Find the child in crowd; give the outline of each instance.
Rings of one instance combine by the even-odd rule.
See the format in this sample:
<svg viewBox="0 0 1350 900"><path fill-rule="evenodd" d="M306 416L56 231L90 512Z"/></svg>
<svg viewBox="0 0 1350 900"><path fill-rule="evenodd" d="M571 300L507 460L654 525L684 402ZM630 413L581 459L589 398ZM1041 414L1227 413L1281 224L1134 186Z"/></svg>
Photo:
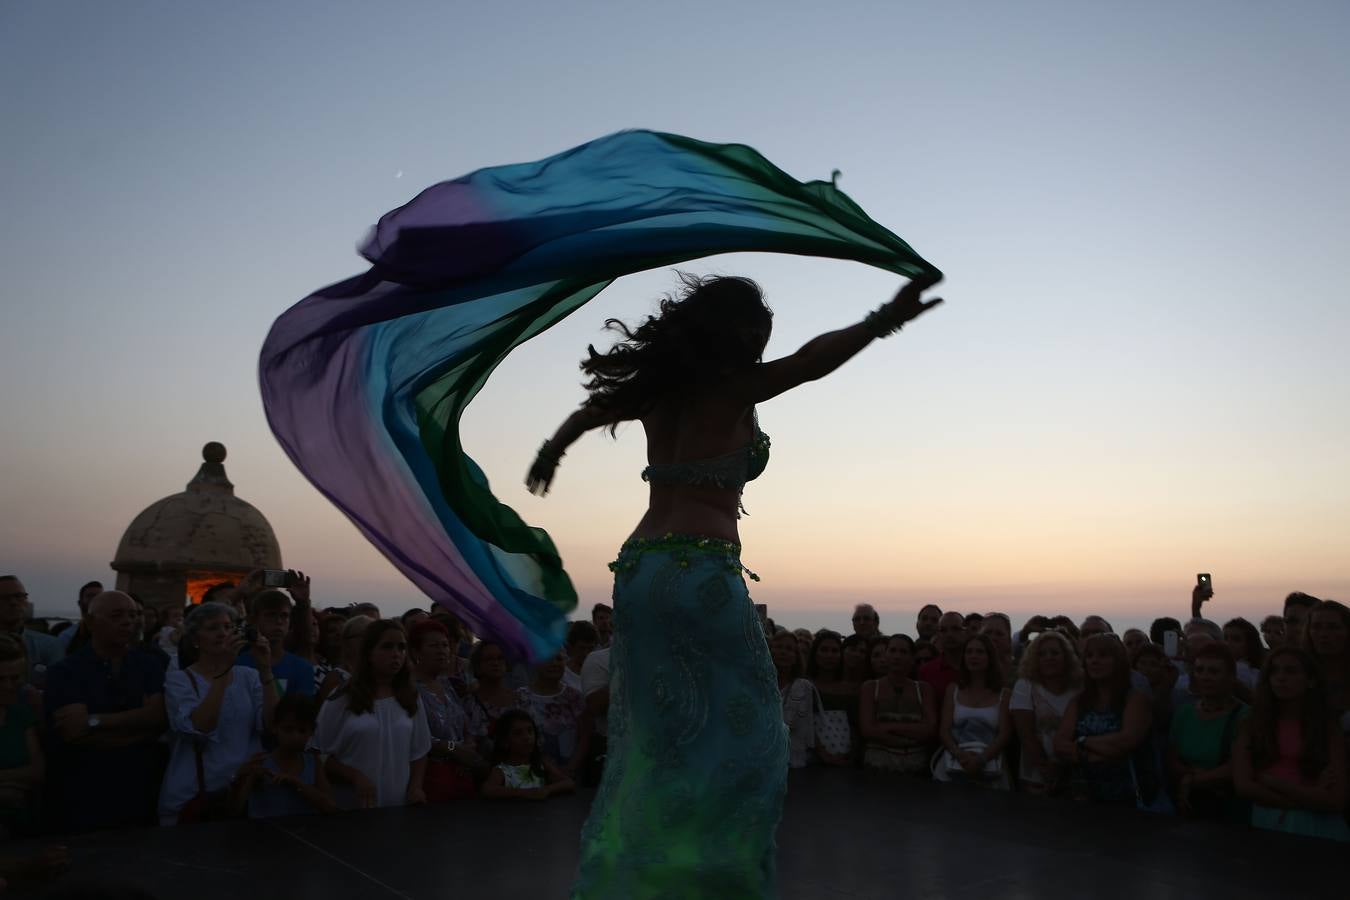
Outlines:
<svg viewBox="0 0 1350 900"><path fill-rule="evenodd" d="M178 606L172 606L165 611L162 625L157 634L157 644L162 651L169 655L172 662L176 663L178 652L178 645L182 635L182 630L185 618L185 612L183 608Z"/></svg>
<svg viewBox="0 0 1350 900"><path fill-rule="evenodd" d="M241 813L246 807L249 818L270 818L283 816L333 812L337 808L319 754L306 749L316 729L318 705L313 697L300 694L289 694L278 701L274 716L277 747L272 752L257 754L241 769L235 780L235 806Z"/></svg>
<svg viewBox="0 0 1350 900"><path fill-rule="evenodd" d="M494 745L493 768L482 788L482 796L490 798L514 798L543 800L555 794L571 792L574 788L574 782L565 776L540 750L536 727L528 713L518 709L506 711L497 721L493 731L497 738Z"/></svg>

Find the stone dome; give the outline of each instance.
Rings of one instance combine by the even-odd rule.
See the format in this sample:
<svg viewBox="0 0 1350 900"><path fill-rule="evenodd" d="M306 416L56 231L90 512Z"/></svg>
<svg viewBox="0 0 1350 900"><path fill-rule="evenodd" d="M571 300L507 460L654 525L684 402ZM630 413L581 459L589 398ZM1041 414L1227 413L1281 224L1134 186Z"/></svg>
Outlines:
<svg viewBox="0 0 1350 900"><path fill-rule="evenodd" d="M184 583L199 573L220 580L241 576L256 569L282 569L280 547L270 524L257 508L237 497L222 465L227 451L221 443L211 442L202 449L203 463L184 491L161 499L135 517L121 539L112 566L119 574L118 584L134 591L138 582L148 589L151 581L160 583L155 587L167 587L163 582ZM169 598L155 596L155 601L168 602ZM149 592L158 596L164 592L156 588ZM181 602L182 593L172 602Z"/></svg>

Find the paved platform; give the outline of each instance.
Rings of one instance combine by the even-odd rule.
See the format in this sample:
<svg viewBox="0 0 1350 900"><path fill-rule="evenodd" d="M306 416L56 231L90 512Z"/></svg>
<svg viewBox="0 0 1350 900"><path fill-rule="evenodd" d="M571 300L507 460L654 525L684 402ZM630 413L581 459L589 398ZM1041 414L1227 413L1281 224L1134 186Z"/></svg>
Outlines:
<svg viewBox="0 0 1350 900"><path fill-rule="evenodd" d="M878 900L896 898L968 898L972 900L1018 900L1022 898L1114 898L1137 900L1268 897L1309 898L1350 896L1350 847L1268 833L1033 797L903 780L867 772L815 769L793 772L779 837L782 900ZM73 872L51 886L17 885L13 896L55 897L78 884L138 888L161 900L449 900L460 897L546 900L565 898L577 857L579 832L592 796L585 792L541 803L473 801L459 806L388 810L261 822L235 822L98 834L70 839Z"/></svg>

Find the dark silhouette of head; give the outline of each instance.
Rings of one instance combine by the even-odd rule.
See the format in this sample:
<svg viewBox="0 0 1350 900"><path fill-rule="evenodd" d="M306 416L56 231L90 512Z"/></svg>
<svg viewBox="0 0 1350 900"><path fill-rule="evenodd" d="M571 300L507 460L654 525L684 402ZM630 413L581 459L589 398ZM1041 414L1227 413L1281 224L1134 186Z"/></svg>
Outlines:
<svg viewBox="0 0 1350 900"><path fill-rule="evenodd" d="M715 383L727 375L760 362L771 332L773 316L758 285L749 278L726 276L698 276L681 272L682 291L662 298L658 313L633 330L617 319L606 320L606 327L622 334L624 339L602 354L591 345L580 369L591 378L586 385L592 404L627 418L639 418L669 393Z"/></svg>

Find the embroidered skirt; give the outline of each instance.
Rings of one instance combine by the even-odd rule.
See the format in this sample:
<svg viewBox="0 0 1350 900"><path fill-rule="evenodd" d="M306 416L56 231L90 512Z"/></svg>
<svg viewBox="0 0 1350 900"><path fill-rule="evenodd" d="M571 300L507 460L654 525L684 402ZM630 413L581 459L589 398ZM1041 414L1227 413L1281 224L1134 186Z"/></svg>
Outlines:
<svg viewBox="0 0 1350 900"><path fill-rule="evenodd" d="M628 541L614 565L614 638L611 652L608 754L600 786L582 833L581 858L572 900L673 898L776 898L775 832L781 815L788 765L788 741L780 709L776 676L762 628L744 582L737 544L708 538L669 536L665 539Z"/></svg>

